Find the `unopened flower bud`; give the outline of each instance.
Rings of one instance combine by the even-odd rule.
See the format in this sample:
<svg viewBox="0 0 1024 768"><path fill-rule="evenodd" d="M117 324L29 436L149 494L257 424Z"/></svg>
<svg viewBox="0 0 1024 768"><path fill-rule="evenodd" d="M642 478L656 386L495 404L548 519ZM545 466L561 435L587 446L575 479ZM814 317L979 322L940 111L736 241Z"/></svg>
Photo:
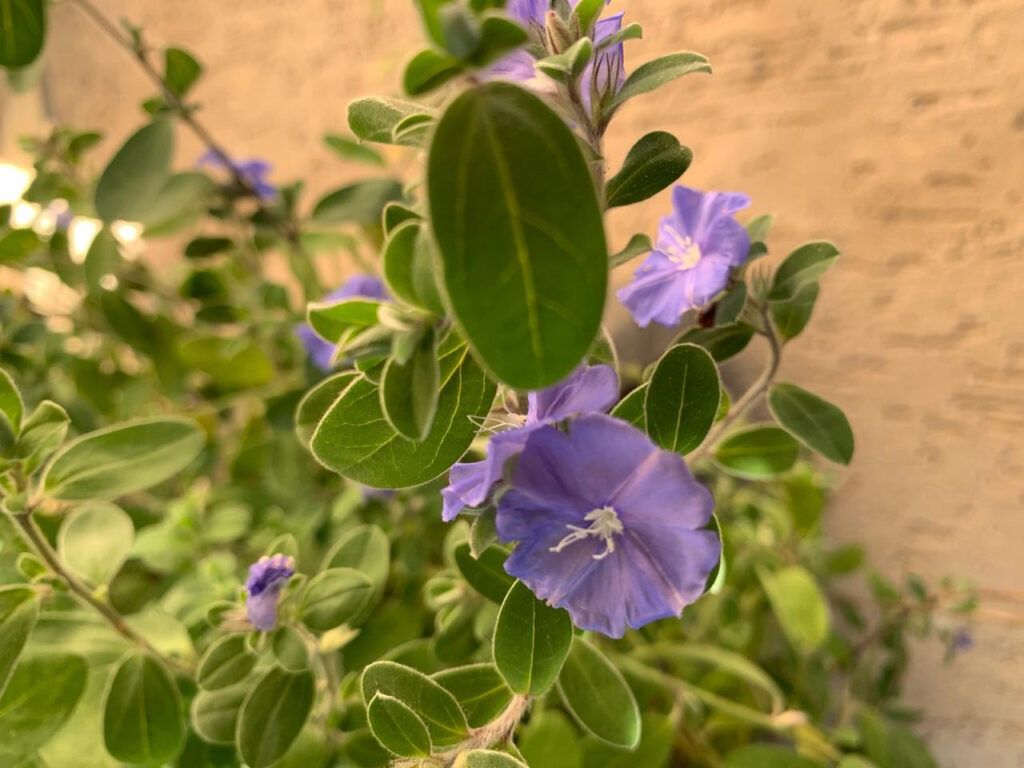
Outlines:
<svg viewBox="0 0 1024 768"><path fill-rule="evenodd" d="M548 46L552 53L558 54L563 52L570 48L576 41L565 21L554 11L548 11L545 18L545 22L548 41Z"/></svg>

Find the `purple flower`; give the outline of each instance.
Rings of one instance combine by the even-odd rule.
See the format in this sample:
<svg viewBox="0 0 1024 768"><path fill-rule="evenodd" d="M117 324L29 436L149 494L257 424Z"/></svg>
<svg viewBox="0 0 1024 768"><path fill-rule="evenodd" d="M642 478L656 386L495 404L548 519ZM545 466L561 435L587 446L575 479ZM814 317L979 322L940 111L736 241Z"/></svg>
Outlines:
<svg viewBox="0 0 1024 768"><path fill-rule="evenodd" d="M198 162L200 166L207 164L237 173L252 189L260 199L265 201L272 200L277 196L277 188L266 179L272 170L271 165L262 159L252 158L241 161L234 161L229 159L225 163L225 157L213 150L209 150L199 158Z"/></svg>
<svg viewBox="0 0 1024 768"><path fill-rule="evenodd" d="M659 449L640 429L602 414L590 414L571 421L568 434L548 425L532 432L513 473L510 490L501 497L497 513L497 531L503 542L519 542L504 565L508 573L524 582L540 598L557 607L566 608L578 627L621 638L627 627L638 628L659 619L676 616L705 592L707 582L721 556L721 544L715 532L707 529L714 506L711 493L694 479L681 455Z"/></svg>
<svg viewBox="0 0 1024 768"><path fill-rule="evenodd" d="M605 364L589 367L582 367L559 385L528 395L528 412L522 425L493 436L488 445L486 458L479 462L457 464L451 469L448 486L441 492L444 500L443 519L447 522L453 521L465 507L479 507L486 501L494 485L502 479L506 462L523 451L531 434L540 427L566 419L581 413L605 411L617 401L619 392L618 382L615 370Z"/></svg>
<svg viewBox="0 0 1024 768"><path fill-rule="evenodd" d="M972 634L969 629L965 627L961 627L956 630L953 635L953 644L956 651L967 651L973 648L974 644L974 639Z"/></svg>
<svg viewBox="0 0 1024 768"><path fill-rule="evenodd" d="M334 302L357 297L385 301L389 300L386 288L381 279L373 275L362 274L354 276L324 298L326 302ZM331 370L335 349L334 345L322 338L308 325L298 326L296 333L306 349L312 363L320 370L326 372Z"/></svg>
<svg viewBox="0 0 1024 768"><path fill-rule="evenodd" d="M673 194L675 212L661 221L656 247L637 271L633 282L618 292L617 297L629 309L638 325L645 328L653 321L668 327L676 326L686 311L703 307L727 287L731 270L743 264L749 255L750 239L746 229L733 218L734 214L750 205L749 197L738 193L703 192L678 185Z"/></svg>
<svg viewBox="0 0 1024 768"><path fill-rule="evenodd" d="M277 554L271 557L264 556L257 562L250 566L246 589L247 593L246 610L249 619L254 628L263 631L274 630L277 618L277 606L281 589L295 572L293 558L282 554Z"/></svg>

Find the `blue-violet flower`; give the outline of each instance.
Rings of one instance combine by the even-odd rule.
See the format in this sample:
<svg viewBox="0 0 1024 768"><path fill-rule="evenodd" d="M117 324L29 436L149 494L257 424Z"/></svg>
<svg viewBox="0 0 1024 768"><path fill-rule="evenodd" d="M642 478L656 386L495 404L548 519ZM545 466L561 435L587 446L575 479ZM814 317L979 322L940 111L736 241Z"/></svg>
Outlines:
<svg viewBox="0 0 1024 768"><path fill-rule="evenodd" d="M389 300L387 290L382 280L374 275L360 274L352 277L341 286L327 295L324 300L329 303L357 297L385 301ZM327 372L331 370L335 349L334 345L322 338L308 325L298 326L296 333L304 346L311 361L321 371Z"/></svg>
<svg viewBox="0 0 1024 768"><path fill-rule="evenodd" d="M750 198L740 193L703 192L678 185L673 192L674 212L661 220L656 247L635 274L635 280L617 293L618 298L629 309L638 325L645 328L653 321L668 327L676 327L685 311L702 308L727 287L732 269L742 265L748 257L751 241L746 229L732 216L750 205Z"/></svg>
<svg viewBox="0 0 1024 768"><path fill-rule="evenodd" d="M441 492L444 500L443 519L447 522L453 521L465 507L479 507L486 501L494 485L502 478L506 462L523 450L531 433L542 426L560 421L582 413L605 411L617 401L619 392L617 375L612 367L605 365L580 368L564 381L548 389L528 395L528 413L521 425L494 435L488 445L486 459L478 462L457 464L451 469L448 486Z"/></svg>
<svg viewBox="0 0 1024 768"><path fill-rule="evenodd" d="M255 629L263 631L272 631L276 625L277 617L277 608L281 589L295 572L293 558L282 554L277 554L271 557L264 556L257 562L250 566L246 589L247 594L246 607L247 616Z"/></svg>
<svg viewBox="0 0 1024 768"><path fill-rule="evenodd" d="M693 477L681 455L659 449L645 433L624 422L602 414L586 414L569 423L568 433L547 425L532 432L514 470L509 490L499 500L496 525L501 541L518 543L504 566L508 573L524 582L538 597L569 612L577 627L615 637L659 619L678 615L705 592L707 581L721 557L721 544L716 532L707 529L714 506L711 493Z"/></svg>
<svg viewBox="0 0 1024 768"><path fill-rule="evenodd" d="M272 200L277 196L277 188L267 180L273 166L264 160L257 158L252 158L239 161L231 160L225 161L225 157L213 150L209 150L198 159L198 165L209 165L237 173L252 189L260 199L265 201Z"/></svg>

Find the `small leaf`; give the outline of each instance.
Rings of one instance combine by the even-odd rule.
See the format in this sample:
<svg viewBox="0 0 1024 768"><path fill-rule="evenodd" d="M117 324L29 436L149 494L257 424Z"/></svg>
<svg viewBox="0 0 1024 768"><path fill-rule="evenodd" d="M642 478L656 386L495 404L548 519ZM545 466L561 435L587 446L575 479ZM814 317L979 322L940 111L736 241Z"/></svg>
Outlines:
<svg viewBox="0 0 1024 768"><path fill-rule="evenodd" d="M774 301L770 303L773 318L779 334L784 341L788 341L798 336L803 332L810 320L820 291L819 283L808 283L799 289L791 300L782 302Z"/></svg>
<svg viewBox="0 0 1024 768"><path fill-rule="evenodd" d="M348 622L361 613L374 592L374 585L366 575L351 568L333 568L318 574L310 580L303 594L300 609L301 621L314 632L326 632Z"/></svg>
<svg viewBox="0 0 1024 768"><path fill-rule="evenodd" d="M32 63L39 55L44 45L46 33L46 4L44 0L0 0L0 66L11 69L24 67Z"/></svg>
<svg viewBox="0 0 1024 768"><path fill-rule="evenodd" d="M755 330L745 323L712 328L695 328L688 331L680 337L679 342L695 344L707 350L715 361L721 363L742 352L749 344L753 337Z"/></svg>
<svg viewBox="0 0 1024 768"><path fill-rule="evenodd" d="M483 663L449 669L434 674L432 678L454 696L465 713L470 727L479 728L490 723L507 708L512 699L513 694L493 664Z"/></svg>
<svg viewBox="0 0 1024 768"><path fill-rule="evenodd" d="M171 47L165 50L165 83L171 92L180 97L185 96L202 74L203 67L191 54L181 48Z"/></svg>
<svg viewBox="0 0 1024 768"><path fill-rule="evenodd" d="M166 669L156 659L144 654L132 653L116 667L104 697L103 710L103 734L105 747L112 757L123 762L134 764L163 763L176 755L184 742L185 727L180 696L177 688Z"/></svg>
<svg viewBox="0 0 1024 768"><path fill-rule="evenodd" d="M386 164L382 155L375 149L346 136L331 134L324 137L324 143L340 157L346 160L359 162L371 165L382 166Z"/></svg>
<svg viewBox="0 0 1024 768"><path fill-rule="evenodd" d="M593 24L597 21L605 7L607 0L579 0L573 11L573 15L578 21L582 34L588 34L592 31Z"/></svg>
<svg viewBox="0 0 1024 768"><path fill-rule="evenodd" d="M636 69L628 78L611 102L609 108L613 110L632 98L653 91L674 80L694 72L711 73L711 68L707 59L700 54L689 52L681 52L664 56L649 62Z"/></svg>
<svg viewBox="0 0 1024 768"><path fill-rule="evenodd" d="M4 369L0 368L0 410L5 416L16 434L20 431L24 408L23 400L19 390L11 377Z"/></svg>
<svg viewBox="0 0 1024 768"><path fill-rule="evenodd" d="M833 244L826 242L816 242L802 246L787 257L776 271L768 298L773 301L787 301L795 297L801 288L816 281L838 260L840 253Z"/></svg>
<svg viewBox="0 0 1024 768"><path fill-rule="evenodd" d="M392 178L381 178L356 182L340 188L326 195L317 203L312 213L312 219L318 223L337 224L349 223L362 224L373 224L379 222L384 208L389 202L401 200L403 196L401 183Z"/></svg>
<svg viewBox="0 0 1024 768"><path fill-rule="evenodd" d="M800 447L796 440L783 430L773 426L762 425L748 428L730 435L715 448L715 460L729 473L745 479L760 480L775 477L791 469L799 457Z"/></svg>
<svg viewBox="0 0 1024 768"><path fill-rule="evenodd" d="M181 471L195 459L205 446L205 435L194 422L184 419L148 419L119 425L87 434L66 445L55 457L47 469L42 481L42 489L53 499L72 501L115 497L143 490L160 483Z"/></svg>
<svg viewBox="0 0 1024 768"><path fill-rule="evenodd" d="M780 425L807 446L830 460L847 466L852 459L855 448L854 436L848 420L840 409L819 397L793 384L779 383L772 387L768 399L770 410Z"/></svg>
<svg viewBox="0 0 1024 768"><path fill-rule="evenodd" d="M396 127L404 120L412 116L430 118L432 114L431 110L411 102L381 97L366 97L350 103L348 109L348 122L353 133L362 140L385 144L402 143L396 142L394 134ZM417 141L411 143L412 147L418 145Z"/></svg>
<svg viewBox="0 0 1024 768"><path fill-rule="evenodd" d="M761 575L761 580L774 612L784 633L789 640L801 653L808 654L818 649L827 639L831 625L828 607L823 593L812 575L801 566L790 566L773 573Z"/></svg>
<svg viewBox="0 0 1024 768"><path fill-rule="evenodd" d="M575 638L569 655L558 679L558 690L567 709L585 729L603 741L629 749L633 748L640 742L641 730L640 712L635 697L622 675L601 652L581 638Z"/></svg>
<svg viewBox="0 0 1024 768"><path fill-rule="evenodd" d="M576 81L582 74L593 55L593 42L588 38L583 37L560 54L553 55L536 62L536 68L556 80L565 84Z"/></svg>
<svg viewBox="0 0 1024 768"><path fill-rule="evenodd" d="M93 502L77 508L66 520L62 526L58 537L58 551L63 561L74 571L96 585L109 584L118 573L131 551L135 534L134 526L130 517L118 506L105 502Z"/></svg>
<svg viewBox="0 0 1024 768"><path fill-rule="evenodd" d="M685 455L696 448L703 442L715 420L721 398L721 385L717 367L709 352L693 344L680 344L670 349L659 361L652 376L645 399L645 409L647 429L653 440L663 448Z"/></svg>
<svg viewBox="0 0 1024 768"><path fill-rule="evenodd" d="M439 393L438 388L440 376L436 334L433 328L428 328L416 346L410 359L403 364L393 358L387 362L381 375L380 390L381 408L388 422L394 430L407 439L421 441L428 435L437 411Z"/></svg>
<svg viewBox="0 0 1024 768"><path fill-rule="evenodd" d="M50 401L43 401L23 423L16 447L15 454L26 461L26 471L33 472L41 463L47 457L60 446L67 434L70 419L66 411L60 406Z"/></svg>
<svg viewBox="0 0 1024 768"><path fill-rule="evenodd" d="M39 613L39 601L36 591L28 587L11 585L0 587L0 694L4 691L16 664L38 619Z"/></svg>
<svg viewBox="0 0 1024 768"><path fill-rule="evenodd" d="M609 208L627 206L647 200L670 186L684 174L692 162L692 151L682 146L676 137L669 133L660 131L648 134L639 140L628 153L622 168L606 185L606 194Z"/></svg>
<svg viewBox="0 0 1024 768"><path fill-rule="evenodd" d="M752 242L765 242L774 224L774 216L770 214L766 214L757 217L748 223L746 228L749 236Z"/></svg>
<svg viewBox="0 0 1024 768"><path fill-rule="evenodd" d="M463 67L459 60L451 56L440 53L432 49L425 49L414 56L407 65L403 75L403 87L406 93L411 96L419 96L434 90L458 75L463 71Z"/></svg>
<svg viewBox="0 0 1024 768"><path fill-rule="evenodd" d="M193 727L203 740L209 743L234 746L240 712L250 688L249 684L238 684L233 686L216 690L200 690L193 700L190 710L190 716Z"/></svg>
<svg viewBox="0 0 1024 768"><path fill-rule="evenodd" d="M85 660L80 656L64 653L28 656L20 662L14 671L0 700L0 732L5 736L0 748L0 756L9 751L14 757L32 754L47 743L65 724L71 716L85 689L88 670ZM18 760L13 760L13 766L23 766Z"/></svg>
<svg viewBox="0 0 1024 768"><path fill-rule="evenodd" d="M413 758L430 756L432 748L430 736L424 723L416 713L396 698L378 693L371 701L367 709L368 724L376 739L388 750L399 757Z"/></svg>
<svg viewBox="0 0 1024 768"><path fill-rule="evenodd" d="M271 668L263 675L244 701L239 717L237 732L237 745L242 758L253 768L266 768L284 755L298 736L310 715L314 700L314 680L311 672L291 673L279 668Z"/></svg>
<svg viewBox="0 0 1024 768"><path fill-rule="evenodd" d="M423 218L416 210L402 203L396 202L391 202L385 208L383 212L383 225L385 234L390 237L399 226L404 223L409 221L422 222Z"/></svg>
<svg viewBox="0 0 1024 768"><path fill-rule="evenodd" d="M202 689L210 691L220 690L236 684L246 678L256 665L257 657L250 649L245 634L232 634L221 638L212 644L199 661L197 672L197 683Z"/></svg>
<svg viewBox="0 0 1024 768"><path fill-rule="evenodd" d="M453 746L467 737L469 727L464 714L453 695L434 680L411 668L393 662L379 661L370 665L364 670L361 681L361 688L364 701L371 702L376 695L381 694L397 699L415 712L424 722L430 735L431 741L435 747Z"/></svg>
<svg viewBox="0 0 1024 768"><path fill-rule="evenodd" d="M480 594L499 605L504 601L509 590L515 582L514 578L507 574L504 569L504 563L508 555L508 551L498 546L490 546L475 559L471 553L469 544L463 544L456 548L454 555L457 567L468 583Z"/></svg>
<svg viewBox="0 0 1024 768"><path fill-rule="evenodd" d="M541 696L554 684L565 661L572 643L572 622L564 610L551 607L536 598L525 584L517 582L507 594L499 612L493 638L493 653L496 666L513 691L522 695Z"/></svg>
<svg viewBox="0 0 1024 768"><path fill-rule="evenodd" d="M377 300L358 298L349 298L338 302L321 304L317 303L310 304L307 310L307 321L314 331L325 340L337 344L351 331L367 328L377 325L382 302Z"/></svg>
<svg viewBox="0 0 1024 768"><path fill-rule="evenodd" d="M140 221L150 212L150 208L170 178L170 168L175 141L173 124L166 120L158 119L142 128L130 138L109 163L99 180L95 194L95 206L98 214L105 221L121 220L130 221Z"/></svg>

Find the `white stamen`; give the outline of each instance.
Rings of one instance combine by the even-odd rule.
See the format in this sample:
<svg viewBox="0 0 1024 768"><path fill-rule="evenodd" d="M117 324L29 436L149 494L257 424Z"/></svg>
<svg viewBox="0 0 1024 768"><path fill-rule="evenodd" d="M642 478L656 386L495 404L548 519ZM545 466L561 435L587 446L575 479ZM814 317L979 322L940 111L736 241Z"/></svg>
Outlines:
<svg viewBox="0 0 1024 768"><path fill-rule="evenodd" d="M680 270L691 269L698 264L703 255L700 246L689 236L684 236L671 227L666 227L659 245L659 249L668 256L673 263L677 264Z"/></svg>
<svg viewBox="0 0 1024 768"><path fill-rule="evenodd" d="M550 548L551 552L558 553L573 544L593 536L603 539L605 544L605 551L593 556L594 560L602 560L615 551L615 543L614 536L623 532L624 528L614 508L609 505L599 509L594 509L583 518L592 524L587 528L571 525L565 526L572 532L566 536L554 547Z"/></svg>

